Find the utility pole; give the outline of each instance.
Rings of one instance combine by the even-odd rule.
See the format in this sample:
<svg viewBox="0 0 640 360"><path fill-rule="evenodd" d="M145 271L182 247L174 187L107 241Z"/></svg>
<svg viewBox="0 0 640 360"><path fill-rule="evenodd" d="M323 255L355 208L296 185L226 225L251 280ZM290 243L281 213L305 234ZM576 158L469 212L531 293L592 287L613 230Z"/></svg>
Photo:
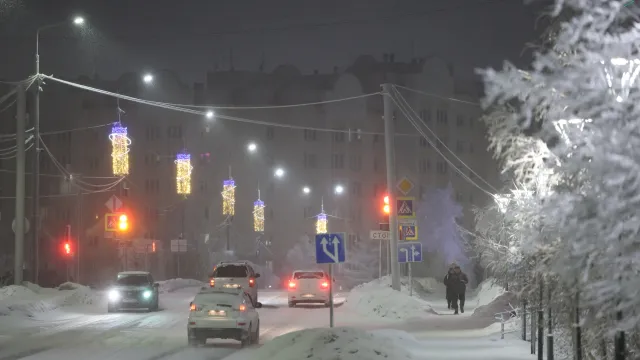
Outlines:
<svg viewBox="0 0 640 360"><path fill-rule="evenodd" d="M393 100L391 97L391 84L382 84L384 112L385 143L386 155L387 187L387 191L390 197L389 205L390 205L389 221L390 233L390 251L392 287L395 291L400 291L400 282L398 257L391 255L398 251L398 241L397 203L394 188L396 182L395 155L395 135L393 109Z"/></svg>
<svg viewBox="0 0 640 360"><path fill-rule="evenodd" d="M78 188L77 200L78 216L77 220L78 224L78 231L76 243L76 283L80 283L81 264L80 263L81 240L83 236L83 218L82 214L83 209L82 198L82 189Z"/></svg>
<svg viewBox="0 0 640 360"><path fill-rule="evenodd" d="M40 206L39 202L40 194L40 122L40 102L41 80L39 76L40 63L39 56L39 48L36 52L35 71L37 76L35 84L34 103L33 115L34 121L34 155L33 162L32 199L33 225L32 236L33 260L33 272L34 270L33 280L35 284L39 284L39 249L40 215Z"/></svg>
<svg viewBox="0 0 640 360"><path fill-rule="evenodd" d="M26 152L25 148L26 106L26 92L25 83L18 84L17 99L16 147L17 149L16 160L16 194L15 217L15 240L14 263L14 285L21 285L23 280L24 256L25 220L25 192Z"/></svg>

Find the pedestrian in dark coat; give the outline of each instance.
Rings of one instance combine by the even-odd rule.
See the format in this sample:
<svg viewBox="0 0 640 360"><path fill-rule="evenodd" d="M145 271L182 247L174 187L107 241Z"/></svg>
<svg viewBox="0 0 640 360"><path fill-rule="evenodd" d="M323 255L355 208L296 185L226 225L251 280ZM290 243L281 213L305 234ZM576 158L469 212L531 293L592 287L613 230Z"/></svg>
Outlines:
<svg viewBox="0 0 640 360"><path fill-rule="evenodd" d="M456 265L455 263L452 263L449 268L447 273L444 278L443 282L446 287L446 298L448 305L448 309L452 309L453 294L451 290L451 288L448 284L448 280L449 276L453 273L453 270Z"/></svg>
<svg viewBox="0 0 640 360"><path fill-rule="evenodd" d="M454 314L458 314L458 304L459 306L460 312L464 313L466 286L468 283L468 278L466 274L462 272L460 267L456 265L453 270L453 271L448 277L447 281L447 285L451 290L452 301L452 305L454 310Z"/></svg>

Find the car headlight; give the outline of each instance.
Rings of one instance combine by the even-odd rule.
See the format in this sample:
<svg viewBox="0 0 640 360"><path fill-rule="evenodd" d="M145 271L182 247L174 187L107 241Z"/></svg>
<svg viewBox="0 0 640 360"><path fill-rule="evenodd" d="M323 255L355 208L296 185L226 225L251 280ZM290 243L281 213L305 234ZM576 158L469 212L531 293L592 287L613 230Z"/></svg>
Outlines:
<svg viewBox="0 0 640 360"><path fill-rule="evenodd" d="M152 294L152 291L148 290L145 290L143 293L143 297L144 299L148 299L151 298Z"/></svg>
<svg viewBox="0 0 640 360"><path fill-rule="evenodd" d="M110 301L116 301L120 299L120 293L116 290L110 290L108 294L108 297Z"/></svg>

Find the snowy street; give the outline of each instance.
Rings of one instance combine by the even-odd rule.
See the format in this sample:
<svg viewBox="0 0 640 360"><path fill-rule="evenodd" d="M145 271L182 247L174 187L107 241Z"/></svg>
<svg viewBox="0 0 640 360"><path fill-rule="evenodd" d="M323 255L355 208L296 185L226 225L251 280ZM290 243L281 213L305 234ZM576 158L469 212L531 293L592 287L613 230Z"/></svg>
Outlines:
<svg viewBox="0 0 640 360"><path fill-rule="evenodd" d="M82 358L103 359L221 359L233 354L240 359L252 351L261 351L260 347L277 337L301 330L329 327L329 310L323 307L307 306L288 308L286 291L261 291L259 297L264 306L259 311L261 320L260 345L242 350L236 341L210 341L204 348L192 348L187 346L186 325L190 302L200 288L191 286L177 289L161 294L161 309L157 312L125 313L107 314L104 291L92 291L92 304L66 306L46 311L36 308L26 316L19 313L0 318L0 360L19 359L67 359ZM512 339L500 340L492 309L489 316L473 313L477 306L491 301L498 293L490 289L468 300L465 313L453 317L440 293L430 294L426 300L400 293L391 298L386 293L388 288L374 283L368 288L363 288L347 293L336 294L335 326L352 328L382 337L409 351L414 359L533 359L526 351L527 343ZM424 312L415 313L416 306L424 306ZM384 305L383 301L392 301L391 305ZM9 306L13 311L20 306ZM385 313L379 312L384 307Z"/></svg>

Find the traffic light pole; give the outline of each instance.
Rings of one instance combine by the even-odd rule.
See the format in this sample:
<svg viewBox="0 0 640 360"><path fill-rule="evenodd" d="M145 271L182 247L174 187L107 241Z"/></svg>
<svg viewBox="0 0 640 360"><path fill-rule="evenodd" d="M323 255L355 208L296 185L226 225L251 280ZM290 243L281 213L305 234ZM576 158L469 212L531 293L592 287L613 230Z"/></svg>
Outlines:
<svg viewBox="0 0 640 360"><path fill-rule="evenodd" d="M400 282L398 257L391 254L397 252L398 244L398 238L397 205L394 188L396 181L395 156L395 135L393 113L393 100L391 97L391 84L382 84L384 112L385 146L386 154L387 190L390 197L390 212L389 216L390 236L390 250L392 288L397 291L400 291Z"/></svg>

